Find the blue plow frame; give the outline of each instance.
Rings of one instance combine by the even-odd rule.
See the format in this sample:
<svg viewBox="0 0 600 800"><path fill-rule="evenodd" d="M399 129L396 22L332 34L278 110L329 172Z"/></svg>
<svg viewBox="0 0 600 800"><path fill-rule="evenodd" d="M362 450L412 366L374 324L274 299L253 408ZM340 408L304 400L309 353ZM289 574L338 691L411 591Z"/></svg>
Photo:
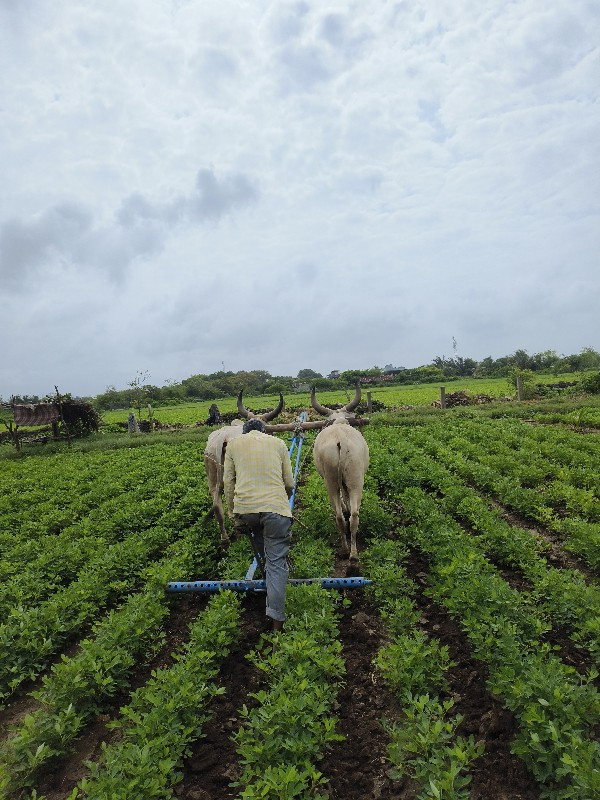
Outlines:
<svg viewBox="0 0 600 800"><path fill-rule="evenodd" d="M204 581L177 581L167 582L166 591L171 593L192 592L214 593L223 590L229 590L241 592L255 591L260 592L266 592L266 580L253 580L258 564L256 556L249 567L244 580ZM361 588L370 585L373 581L360 577L331 578L289 579L288 584L293 585L320 584L324 589L348 589ZM289 501L292 512L294 506L301 453L304 437L304 430L293 436L289 450L290 461L293 459L295 449L294 487ZM307 413L302 411L297 421L304 422L307 418Z"/></svg>

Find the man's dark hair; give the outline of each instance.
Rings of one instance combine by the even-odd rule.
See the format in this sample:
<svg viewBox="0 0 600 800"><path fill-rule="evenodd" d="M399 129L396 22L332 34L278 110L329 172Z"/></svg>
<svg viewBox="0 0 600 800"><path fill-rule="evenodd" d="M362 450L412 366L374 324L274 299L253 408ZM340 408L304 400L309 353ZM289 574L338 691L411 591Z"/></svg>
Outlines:
<svg viewBox="0 0 600 800"><path fill-rule="evenodd" d="M243 435L253 430L256 430L260 432L265 433L266 429L265 423L260 419L256 418L252 418L245 422L243 426Z"/></svg>

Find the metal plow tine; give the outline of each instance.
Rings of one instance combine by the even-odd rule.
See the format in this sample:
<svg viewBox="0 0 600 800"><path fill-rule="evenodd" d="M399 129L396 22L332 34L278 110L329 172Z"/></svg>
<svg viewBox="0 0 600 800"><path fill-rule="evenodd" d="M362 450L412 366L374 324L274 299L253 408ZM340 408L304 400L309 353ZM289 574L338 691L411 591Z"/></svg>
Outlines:
<svg viewBox="0 0 600 800"><path fill-rule="evenodd" d="M242 592L247 591L266 591L266 580L226 580L224 581L193 581L171 582L167 583L166 592L215 592L226 590ZM323 578L291 579L287 581L289 585L300 585L319 584L326 589L349 589L362 588L371 584L371 580L360 577L352 577L340 578Z"/></svg>

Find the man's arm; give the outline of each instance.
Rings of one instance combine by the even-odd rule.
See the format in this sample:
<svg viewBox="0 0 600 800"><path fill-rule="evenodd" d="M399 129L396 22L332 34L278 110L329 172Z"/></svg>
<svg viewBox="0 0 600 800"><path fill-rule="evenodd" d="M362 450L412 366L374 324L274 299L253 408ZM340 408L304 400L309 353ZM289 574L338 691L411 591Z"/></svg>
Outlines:
<svg viewBox="0 0 600 800"><path fill-rule="evenodd" d="M294 481L288 449L284 442L280 440L282 445L282 477L288 497L291 497L294 486Z"/></svg>
<svg viewBox="0 0 600 800"><path fill-rule="evenodd" d="M230 451L231 443L227 448L225 453L224 472L223 478L225 499L230 516L233 518L235 482L235 464Z"/></svg>

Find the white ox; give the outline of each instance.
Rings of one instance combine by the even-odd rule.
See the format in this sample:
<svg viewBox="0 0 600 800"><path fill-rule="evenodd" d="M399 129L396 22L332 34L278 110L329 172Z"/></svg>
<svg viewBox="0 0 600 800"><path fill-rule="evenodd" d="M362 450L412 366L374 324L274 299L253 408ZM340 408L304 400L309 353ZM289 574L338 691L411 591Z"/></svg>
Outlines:
<svg viewBox="0 0 600 800"><path fill-rule="evenodd" d="M224 489L223 478L223 471L226 449L228 444L232 439L242 435L243 420L237 419L230 424L214 431L209 435L204 453L204 461L209 490L212 498L212 510L219 526L222 544L226 545L230 542L226 531L222 497ZM240 414L248 419L256 417L266 422L275 418L283 410L284 403L282 394L276 408L262 415L256 415L244 408L242 400L242 390L238 396L238 409Z"/></svg>
<svg viewBox="0 0 600 800"><path fill-rule="evenodd" d="M315 386L311 392L311 404L317 412L328 418L329 423L320 431L315 440L313 453L314 461L317 470L324 480L332 508L335 514L336 525L341 538L342 557L350 559L349 573L354 571L358 565L358 554L356 540L359 523L359 515L365 474L369 464L369 452L367 444L361 433L352 424L358 424L353 412L360 402L360 388L357 383L354 399L340 410L334 410L321 405L316 401ZM350 535L350 547L347 538L348 531Z"/></svg>

